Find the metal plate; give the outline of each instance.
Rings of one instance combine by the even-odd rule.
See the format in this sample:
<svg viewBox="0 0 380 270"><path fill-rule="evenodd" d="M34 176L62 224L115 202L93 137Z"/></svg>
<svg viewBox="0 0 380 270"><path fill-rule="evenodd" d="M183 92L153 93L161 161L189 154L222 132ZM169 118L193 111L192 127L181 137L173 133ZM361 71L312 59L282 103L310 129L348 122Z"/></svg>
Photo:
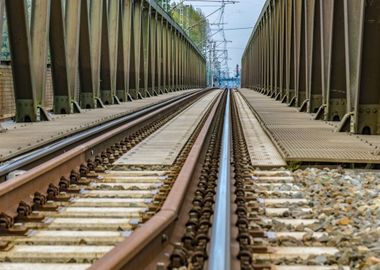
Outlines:
<svg viewBox="0 0 380 270"><path fill-rule="evenodd" d="M298 112L296 108L289 107L269 97L247 89L240 89L239 91L246 99L252 107L261 124L269 133L273 140L278 146L282 155L286 161L326 162L342 163L340 162L355 163L380 163L380 155L374 154L376 152L375 145L371 145L360 139L361 136L351 135L347 133L336 133L334 127L323 121L319 121L313 120L310 114ZM372 140L379 141L380 146L380 136L374 136Z"/></svg>
<svg viewBox="0 0 380 270"><path fill-rule="evenodd" d="M239 117L243 130L244 135L251 160L252 165L258 167L278 167L285 166L287 162L285 162L276 148L273 144L269 137L268 137L246 102L245 102L241 96L238 92L234 91L235 100L236 100Z"/></svg>
<svg viewBox="0 0 380 270"><path fill-rule="evenodd" d="M215 99L221 92L221 90L216 90L211 92L193 104L188 108L175 117L162 127L132 149L116 161L113 165L172 165L182 149L193 133L202 118Z"/></svg>
<svg viewBox="0 0 380 270"><path fill-rule="evenodd" d="M14 156L36 148L49 142L57 140L61 138L99 124L100 123L109 120L134 112L147 106L155 104L169 98L177 96L193 90L184 90L163 95L146 98L139 100L135 100L132 102L125 102L119 105L110 105L103 109L91 110L85 110L79 114L56 115L52 121L31 123L14 123L7 126L7 131L0 134L0 161L6 160Z"/></svg>

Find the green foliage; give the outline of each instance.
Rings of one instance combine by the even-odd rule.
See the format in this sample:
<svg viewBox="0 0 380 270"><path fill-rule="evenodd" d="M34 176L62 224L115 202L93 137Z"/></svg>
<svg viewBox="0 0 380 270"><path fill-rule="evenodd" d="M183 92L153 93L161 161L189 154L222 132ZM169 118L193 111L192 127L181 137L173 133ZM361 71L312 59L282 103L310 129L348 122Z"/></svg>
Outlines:
<svg viewBox="0 0 380 270"><path fill-rule="evenodd" d="M301 168L301 162L299 161L289 161L288 164L287 169L293 172Z"/></svg>
<svg viewBox="0 0 380 270"><path fill-rule="evenodd" d="M206 45L207 33L208 22L205 16L200 9L196 9L191 5L187 5L183 4L181 0L174 1L166 0L156 0L158 4L165 8L165 3L168 3L169 13L173 19L175 21L182 27L189 36L192 41L201 49Z"/></svg>

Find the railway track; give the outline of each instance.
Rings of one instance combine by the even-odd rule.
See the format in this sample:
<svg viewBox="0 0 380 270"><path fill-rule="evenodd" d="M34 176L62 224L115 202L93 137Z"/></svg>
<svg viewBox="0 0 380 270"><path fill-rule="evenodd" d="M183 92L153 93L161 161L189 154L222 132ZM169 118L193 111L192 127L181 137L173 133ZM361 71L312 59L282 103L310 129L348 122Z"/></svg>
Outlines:
<svg viewBox="0 0 380 270"><path fill-rule="evenodd" d="M120 141L109 146L77 169L74 166L68 176L61 175L57 184L49 183L47 190L34 188L34 192L20 201L15 212L3 205L1 216L1 236L0 269L29 269L33 268L44 269L86 269L97 259L109 251L117 244L129 236L133 230L146 221L160 209L171 188L192 144L220 93L215 92L199 95L175 110L161 112L157 120L146 123ZM168 148L170 161L163 164L144 164L128 160L129 155L133 157L133 148L143 147L147 142L159 149L148 149L149 154L164 153L165 149L160 149L164 135L173 141L164 141L163 146ZM13 193L5 193L7 188L18 183L16 177L15 182L9 181L2 184L5 198L23 192L14 187ZM32 171L21 176L28 181L34 181ZM49 164L42 164L39 169L46 170ZM17 199L11 198L8 206ZM174 150L176 155L169 151Z"/></svg>
<svg viewBox="0 0 380 270"><path fill-rule="evenodd" d="M194 90L196 91L189 91L179 96L166 99L158 103L144 106L140 109L119 117L116 117L116 119L106 120L93 127L82 130L84 128L81 123L80 128L82 131L66 136L56 141L42 145L38 148L6 160L1 159L0 166L0 181L4 181L9 178L9 174L17 170L27 170L36 166L47 160L51 159L58 155L66 152L70 149L82 144L87 141L106 132L117 128L129 121L141 118L146 115L162 108L180 103L194 95L200 91ZM32 146L28 148L33 148Z"/></svg>
<svg viewBox="0 0 380 270"><path fill-rule="evenodd" d="M70 168L70 174L61 174L55 185L46 181L52 177L48 174L36 182L37 174L32 170L17 181L20 189L16 186L9 193L10 182L3 183L0 189L0 202L8 203L9 209L5 206L0 220L0 269L171 269L190 269L299 270L378 269L380 250L379 222L380 218L379 175L372 172L363 172L349 175L342 169L323 169L311 168L295 170L288 167L244 100L236 91L215 91L193 96L192 101L177 107L175 111L169 110L145 116L151 120L135 126L105 148L81 146L91 153L95 148L97 153L74 166L68 157L59 157L64 160L47 166ZM20 182L34 182L34 193L27 193Z"/></svg>
<svg viewBox="0 0 380 270"><path fill-rule="evenodd" d="M334 170L311 168L294 172L284 167L273 168L272 161L258 167L253 165L252 157L247 146L247 141L240 121L242 105L237 108L240 98L236 92L233 110L233 139L235 174L235 192L238 218L237 225L239 229L238 241L240 246L239 257L241 264L241 269L248 270L258 269L263 270L271 269L284 270L302 270L376 269L380 266L379 253L379 197L378 174L367 173L371 178L366 181L357 174L357 183L351 185L348 180L353 179L346 175L344 170L340 168ZM355 210L355 204L367 210L367 218L372 221L367 223L362 212ZM261 161L263 157L257 156L255 160ZM277 160L279 156L273 155L273 159ZM268 152L272 151L269 146ZM364 191L364 187L369 190Z"/></svg>

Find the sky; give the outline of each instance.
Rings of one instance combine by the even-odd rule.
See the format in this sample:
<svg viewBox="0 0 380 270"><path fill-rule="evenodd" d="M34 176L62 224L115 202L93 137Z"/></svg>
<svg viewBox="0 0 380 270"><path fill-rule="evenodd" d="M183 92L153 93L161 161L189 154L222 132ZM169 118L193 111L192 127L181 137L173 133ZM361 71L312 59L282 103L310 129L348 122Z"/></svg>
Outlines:
<svg viewBox="0 0 380 270"><path fill-rule="evenodd" d="M226 21L225 29L236 28L253 27L255 24L260 14L266 0L238 0L240 3L232 4L227 4L225 10L225 23ZM234 75L236 65L241 63L241 58L249 38L253 29L243 29L245 30L225 31L226 39L233 42L228 43L229 63L230 74ZM184 2L187 4L191 4L196 8L200 8L205 15L208 15L220 7L220 3L205 0L203 1L194 1ZM211 15L208 19L211 24L218 19L220 14L218 11L215 15ZM221 40L221 36L218 34L213 37L216 40ZM217 26L211 26L211 29L215 29Z"/></svg>

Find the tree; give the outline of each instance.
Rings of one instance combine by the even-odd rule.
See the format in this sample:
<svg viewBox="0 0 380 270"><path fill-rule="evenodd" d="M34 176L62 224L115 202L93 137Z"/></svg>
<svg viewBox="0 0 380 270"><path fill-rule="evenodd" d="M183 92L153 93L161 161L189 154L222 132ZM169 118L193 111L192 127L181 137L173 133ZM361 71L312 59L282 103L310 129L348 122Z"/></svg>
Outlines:
<svg viewBox="0 0 380 270"><path fill-rule="evenodd" d="M199 48L199 49L203 50L206 45L207 35L208 22L206 18L200 9L196 9L191 5L183 4L183 1L177 0L177 2L169 0L156 0L158 4L162 6L165 10L165 7L170 7L168 12L175 22L176 22L183 28L190 38Z"/></svg>

